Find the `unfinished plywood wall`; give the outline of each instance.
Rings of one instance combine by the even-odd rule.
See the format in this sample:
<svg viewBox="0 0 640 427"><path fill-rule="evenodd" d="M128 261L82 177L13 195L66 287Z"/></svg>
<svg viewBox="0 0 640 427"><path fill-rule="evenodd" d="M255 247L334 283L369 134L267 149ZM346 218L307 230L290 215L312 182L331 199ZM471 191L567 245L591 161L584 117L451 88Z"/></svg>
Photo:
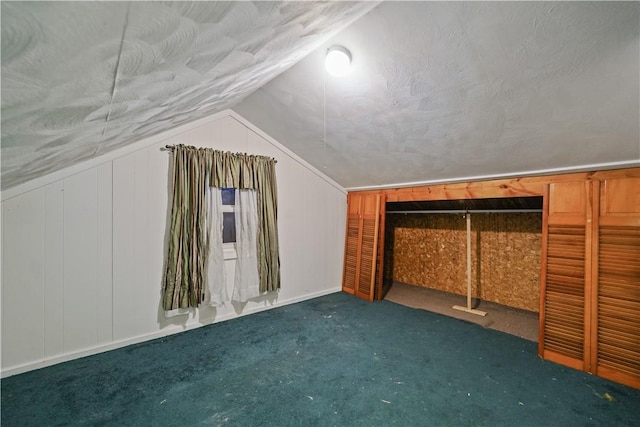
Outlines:
<svg viewBox="0 0 640 427"><path fill-rule="evenodd" d="M541 237L542 221L540 213L471 213L472 275L472 296L529 311L539 311L539 280L541 256ZM385 256L385 279L466 295L466 221L462 214L387 214Z"/></svg>

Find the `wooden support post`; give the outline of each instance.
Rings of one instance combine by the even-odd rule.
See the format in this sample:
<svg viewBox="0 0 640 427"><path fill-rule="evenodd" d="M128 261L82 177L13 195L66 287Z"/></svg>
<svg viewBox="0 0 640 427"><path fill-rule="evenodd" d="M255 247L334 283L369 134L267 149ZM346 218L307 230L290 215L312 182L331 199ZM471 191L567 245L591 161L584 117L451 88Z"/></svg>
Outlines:
<svg viewBox="0 0 640 427"><path fill-rule="evenodd" d="M454 309L467 312L478 315L485 316L487 313L483 311L472 308L471 295L472 290L471 283L471 218L471 214L467 211L465 215L466 219L467 239L467 267L466 271L467 285L467 303L466 307L455 305L453 307Z"/></svg>

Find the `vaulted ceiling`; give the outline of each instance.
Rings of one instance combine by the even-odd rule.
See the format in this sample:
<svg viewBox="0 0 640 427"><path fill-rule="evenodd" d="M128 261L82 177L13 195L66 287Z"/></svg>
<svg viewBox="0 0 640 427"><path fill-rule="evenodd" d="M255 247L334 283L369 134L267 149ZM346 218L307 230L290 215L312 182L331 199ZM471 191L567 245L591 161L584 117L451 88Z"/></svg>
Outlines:
<svg viewBox="0 0 640 427"><path fill-rule="evenodd" d="M36 177L91 158L174 127L231 107L293 65L341 29L374 7L376 3L311 2L11 2L2 1L2 186L6 188Z"/></svg>
<svg viewBox="0 0 640 427"><path fill-rule="evenodd" d="M2 189L8 188L230 107L345 187L388 185L599 167L635 166L640 163L640 2L295 2L2 2ZM323 72L325 50L336 43L351 50L354 67L347 77L335 78Z"/></svg>

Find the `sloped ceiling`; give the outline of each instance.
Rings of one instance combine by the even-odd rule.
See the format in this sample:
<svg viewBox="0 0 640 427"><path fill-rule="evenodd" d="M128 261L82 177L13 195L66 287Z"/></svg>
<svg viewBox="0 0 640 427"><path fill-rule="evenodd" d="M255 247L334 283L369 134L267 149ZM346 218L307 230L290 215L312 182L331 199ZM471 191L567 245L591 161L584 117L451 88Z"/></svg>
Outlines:
<svg viewBox="0 0 640 427"><path fill-rule="evenodd" d="M334 78L321 72L325 50L319 49L244 100L235 110L346 187L457 180L461 178L528 174L552 169L567 170L637 164L640 157L640 85L639 3L583 2L385 2L338 34L324 46L338 44L349 48L353 56L353 70L348 77Z"/></svg>
<svg viewBox="0 0 640 427"><path fill-rule="evenodd" d="M543 170L635 165L640 161L640 2L390 2L378 3L326 2L2 2L2 189L7 188L224 109L232 108L345 187L369 186L539 172ZM333 44L342 44L353 53L353 71L339 80L323 71L324 53Z"/></svg>
<svg viewBox="0 0 640 427"><path fill-rule="evenodd" d="M377 3L329 2L63 2L12 2L2 1L2 189L103 154L130 143L230 107L290 67L332 35L372 8Z"/></svg>

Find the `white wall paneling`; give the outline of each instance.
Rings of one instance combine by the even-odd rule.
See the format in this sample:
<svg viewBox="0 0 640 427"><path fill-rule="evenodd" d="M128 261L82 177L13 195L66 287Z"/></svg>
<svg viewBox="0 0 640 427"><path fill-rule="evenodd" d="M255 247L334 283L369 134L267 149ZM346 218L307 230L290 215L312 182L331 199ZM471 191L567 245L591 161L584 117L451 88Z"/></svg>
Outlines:
<svg viewBox="0 0 640 427"><path fill-rule="evenodd" d="M326 266L326 248L322 243L326 238L327 231L326 224L326 191L325 187L317 176L310 174L305 177L304 205L307 212L303 216L304 220L303 227L302 241L311 242L309 249L305 254L303 265L305 271L315 271L314 265L319 265ZM303 278L304 292L309 293L321 283L325 283L327 271L323 268L317 270L317 274L313 276Z"/></svg>
<svg viewBox="0 0 640 427"><path fill-rule="evenodd" d="M94 159L85 167L76 165L66 171L57 171L47 179L42 178L2 194L2 376L9 375L118 347L338 291L341 284L346 196L345 190L231 110L138 143L115 155L111 153L99 162ZM278 294L255 299L244 305L192 310L186 315L166 318L160 306L170 185L169 171L171 154L159 149L165 145L180 143L275 157L278 183L280 256L282 267L282 289ZM236 261L226 260L228 286L232 286Z"/></svg>
<svg viewBox="0 0 640 427"><path fill-rule="evenodd" d="M134 336L141 335L150 330L157 327L157 318L152 310L141 310L137 309L141 302L150 300L155 296L150 293L151 285L148 280L148 253L149 249L147 245L149 208L148 191L148 150L142 150L133 154L134 159L134 180L131 184L134 191L133 242L134 258L134 284L132 288L133 310L134 319L133 332ZM158 213L163 212L159 208Z"/></svg>
<svg viewBox="0 0 640 427"><path fill-rule="evenodd" d="M63 236L63 263L64 269L63 300L63 346L65 353L92 347L97 344L97 334L98 292L97 286L98 232L97 213L98 203L97 180L97 167L64 179Z"/></svg>
<svg viewBox="0 0 640 427"><path fill-rule="evenodd" d="M232 117L228 116L221 119L217 125L213 127L213 133L212 137L216 141L215 145L217 149L225 151L247 152L248 146L248 135L249 133L247 127L243 125ZM253 147L265 149L264 148L262 143L260 147ZM251 154L260 154L262 153L255 152Z"/></svg>
<svg viewBox="0 0 640 427"><path fill-rule="evenodd" d="M44 187L45 191L45 251L44 255L45 271L45 310L44 321L45 357L51 357L63 354L64 350L63 343L63 310L64 299L63 295L64 283L64 239L63 232L64 204L63 181L56 181Z"/></svg>
<svg viewBox="0 0 640 427"><path fill-rule="evenodd" d="M346 218L347 214L347 206L345 197L341 192L335 191L330 191L330 202L326 215L331 219L328 224L328 236L325 244L328 249L328 266L339 266L339 268L329 268L327 273L329 283L342 283L344 256L344 251L345 233L346 225L345 221L334 221L335 218Z"/></svg>
<svg viewBox="0 0 640 427"><path fill-rule="evenodd" d="M45 270L44 256L45 248L45 189L41 188L14 198L3 203L2 216L3 229L2 274L3 278L2 297L2 362L4 366L19 365L31 360L38 360L44 357L44 292Z"/></svg>
<svg viewBox="0 0 640 427"><path fill-rule="evenodd" d="M263 137L254 132L249 131L245 131L246 137L246 143L244 151L249 153L262 155L277 158L281 157L281 152L274 146L267 143ZM238 129L242 128L247 129L239 122L230 117L226 120L235 122L233 123L229 123L228 129ZM225 139L229 141L233 140L234 135L228 135ZM293 161L292 159L288 158L287 161Z"/></svg>
<svg viewBox="0 0 640 427"><path fill-rule="evenodd" d="M113 197L113 185L112 162L108 162L97 167L97 194L98 198L97 203L98 242L97 255L97 323L98 327L97 338L99 344L107 344L113 340L113 294L112 290L113 276Z"/></svg>
<svg viewBox="0 0 640 427"><path fill-rule="evenodd" d="M145 310L145 323L151 328L158 329L159 319L164 319L164 313L161 309L160 302L164 263L163 259L168 228L170 178L168 173L171 156L167 152L159 150L157 146L145 149L149 166L147 170L148 183L146 196L147 204L147 234L146 239L147 259L147 274L146 279L147 283L145 300L151 301L148 310Z"/></svg>
<svg viewBox="0 0 640 427"><path fill-rule="evenodd" d="M113 340L120 340L130 337L134 329L134 312L136 308L133 296L133 287L135 283L134 232L135 199L134 188L134 155L130 154L113 161L113 277L112 292L114 316L113 321Z"/></svg>
<svg viewBox="0 0 640 427"><path fill-rule="evenodd" d="M304 236L304 212L303 205L305 188L303 180L285 179L289 176L299 176L305 169L295 161L284 158L277 165L276 171L278 188L278 215L280 252L282 292L285 293L289 292L290 286L301 286L306 273L304 269L304 257L300 256L294 257L288 255L296 253L298 247L301 243L301 236Z"/></svg>

